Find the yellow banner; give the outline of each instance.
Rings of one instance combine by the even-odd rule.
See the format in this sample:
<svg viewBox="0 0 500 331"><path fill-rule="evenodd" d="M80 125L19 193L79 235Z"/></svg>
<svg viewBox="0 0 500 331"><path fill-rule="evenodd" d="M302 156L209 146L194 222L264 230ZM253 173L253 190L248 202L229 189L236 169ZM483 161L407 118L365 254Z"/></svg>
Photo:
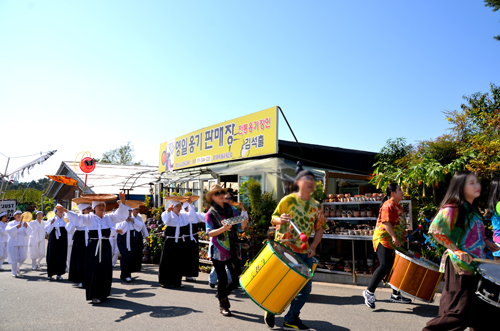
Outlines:
<svg viewBox="0 0 500 331"><path fill-rule="evenodd" d="M160 145L160 153L159 172L170 171L168 164L173 164L173 170L221 162L278 153L278 111L277 106L208 127L198 130Z"/></svg>

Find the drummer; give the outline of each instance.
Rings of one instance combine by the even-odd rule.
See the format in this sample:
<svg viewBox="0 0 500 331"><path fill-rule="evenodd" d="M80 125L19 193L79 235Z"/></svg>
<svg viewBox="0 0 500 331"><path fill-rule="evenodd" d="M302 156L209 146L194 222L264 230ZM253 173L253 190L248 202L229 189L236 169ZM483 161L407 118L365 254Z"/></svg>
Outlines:
<svg viewBox="0 0 500 331"><path fill-rule="evenodd" d="M406 219L404 209L399 203L404 197L403 193L400 187L396 182L388 185L385 198L382 200L377 223L373 238L373 247L381 264L375 271L367 289L362 293L365 300L365 304L370 308L375 309L375 291L379 283L391 270L394 260L394 249L401 246L406 223ZM410 299L406 298L397 290L394 289L389 302L407 304L412 303Z"/></svg>
<svg viewBox="0 0 500 331"><path fill-rule="evenodd" d="M423 330L465 330L468 326L476 331L485 330L492 330L498 313L498 309L481 300L475 293L479 279L475 274L475 263L472 258L485 258L485 247L494 252L500 250L492 241L486 240L482 216L473 201L481 195L481 185L475 174L469 171L458 171L453 177L439 210L432 222L429 231L438 243L446 248L439 271L445 273L445 285L441 296L438 316L427 323Z"/></svg>
<svg viewBox="0 0 500 331"><path fill-rule="evenodd" d="M496 244L500 246L500 178L497 178L492 181L490 188L490 193L488 201L488 206L487 215L491 220L493 228L493 239ZM500 251L498 251L493 253L494 259L496 261L500 261Z"/></svg>
<svg viewBox="0 0 500 331"><path fill-rule="evenodd" d="M279 203L273 215L272 224L276 226L276 233L275 237L277 241L286 240L282 243L287 246L294 252L311 268L313 264L313 258L316 254L316 248L323 236L324 230L328 229L322 210L321 204L310 196L315 191L315 176L311 171L302 169L302 163L298 162L296 173L295 183L298 188L298 192L285 196ZM312 285L309 281L292 301L288 312L284 318L284 324L283 328L286 330L310 330L307 326L303 324L299 316L301 309L305 304L311 291ZM300 234L296 232L290 223L290 219L308 238L314 229L315 235L313 241L305 251L301 246ZM266 325L270 328L274 328L275 324L275 316L266 311L264 319Z"/></svg>

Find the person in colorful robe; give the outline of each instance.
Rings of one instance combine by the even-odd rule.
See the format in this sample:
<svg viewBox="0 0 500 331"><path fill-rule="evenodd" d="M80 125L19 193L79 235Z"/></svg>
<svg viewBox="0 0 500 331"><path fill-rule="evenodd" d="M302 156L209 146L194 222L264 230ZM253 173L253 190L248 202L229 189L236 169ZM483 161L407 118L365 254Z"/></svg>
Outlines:
<svg viewBox="0 0 500 331"><path fill-rule="evenodd" d="M469 327L475 331L490 330L494 325L499 309L481 300L475 293L480 279L475 273L476 262L472 260L476 258L486 259L486 247L495 253L500 248L493 242L486 239L482 216L473 201L481 195L481 185L475 174L469 171L458 171L453 177L437 214L432 221L429 232L439 244L446 248L440 266L440 272L444 272L445 285L441 295L438 316L427 323L423 331L440 330L464 330Z"/></svg>

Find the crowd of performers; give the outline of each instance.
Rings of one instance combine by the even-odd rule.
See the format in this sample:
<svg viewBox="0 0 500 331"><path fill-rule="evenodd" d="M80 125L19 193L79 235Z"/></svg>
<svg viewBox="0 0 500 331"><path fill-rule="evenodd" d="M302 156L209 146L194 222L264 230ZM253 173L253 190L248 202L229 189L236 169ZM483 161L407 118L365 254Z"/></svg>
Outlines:
<svg viewBox="0 0 500 331"><path fill-rule="evenodd" d="M78 205L79 212L69 211L58 204L55 217L43 222L43 212L36 212L36 220L28 223L21 222L21 211L14 212L14 220L7 223L7 216L0 213L0 266L7 257L12 266L12 277L18 277L29 248L33 270L39 270L42 258L46 257L48 277L59 280L69 270L69 280L86 289L86 298L96 304L110 295L113 269L119 251L122 257L120 263L122 280L130 282L132 273L141 271L142 239L149 235L139 214L139 208L126 202L124 194L120 193L120 206L111 213L105 213L105 203L100 201ZM454 176L439 209L430 226L429 232L439 244L446 248L439 271L444 273L445 284L441 296L438 316L428 322L423 330L463 330L470 327L477 331L490 329L499 308L485 302L475 294L480 279L475 271L477 264L473 259L485 259L487 250L492 251L496 261L500 259L500 179L494 180L491 185L487 213L493 224L493 241L486 238L483 219L474 202L481 194L481 185L476 175L468 171L459 171ZM225 188L215 183L204 197L211 205L206 214L197 212L191 203L179 201L176 197L167 198L170 203L161 218L165 226L165 242L159 266L159 285L168 288L183 288L182 279L193 280L198 276L198 225L204 222L210 240L209 256L214 264L209 283L214 288L218 279L217 298L222 316L231 316L229 294L237 287L242 268L242 257L237 233L245 230L249 216L242 207L242 215L246 220L236 225L229 224L225 220L238 216L235 199ZM310 197L315 189L315 175L299 166L296 171L296 192L286 196L279 202L271 221L276 227L275 240L286 246L311 269L318 245L327 227L320 203ZM367 307L375 309L375 290L393 266L395 250L404 243L405 211L399 203L403 198L401 187L395 183L389 185L381 206L372 245L381 263L363 294ZM292 300L283 325L284 330L309 330L299 316L308 299L312 285L310 280ZM390 302L408 304L412 302L395 289L391 295ZM264 323L272 329L275 325L275 316L267 310L264 314ZM314 239L301 246L301 235L310 236L314 231ZM45 255L45 233L49 235L47 251ZM290 224L291 219L301 219L297 224Z"/></svg>

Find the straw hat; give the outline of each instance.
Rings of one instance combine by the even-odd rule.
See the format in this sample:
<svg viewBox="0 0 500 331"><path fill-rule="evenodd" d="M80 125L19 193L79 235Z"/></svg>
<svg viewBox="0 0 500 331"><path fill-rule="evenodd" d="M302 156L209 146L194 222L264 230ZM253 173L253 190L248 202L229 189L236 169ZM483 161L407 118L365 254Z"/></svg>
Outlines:
<svg viewBox="0 0 500 331"><path fill-rule="evenodd" d="M171 201L177 201L183 203L189 201L190 196L178 196L170 195L166 195L165 194L164 199Z"/></svg>
<svg viewBox="0 0 500 331"><path fill-rule="evenodd" d="M72 202L76 203L78 205L83 203L87 204L91 204L92 202L92 200L91 199L79 197L80 198L76 198L72 199Z"/></svg>
<svg viewBox="0 0 500 331"><path fill-rule="evenodd" d="M226 193L227 192L227 188L223 188L222 186L218 184L215 184L211 186L210 190L206 193L205 198L207 202L211 203L212 201L212 195L217 192L222 192Z"/></svg>
<svg viewBox="0 0 500 331"><path fill-rule="evenodd" d="M126 200L125 204L129 207L133 209L138 208L141 206L144 206L145 204L144 202L135 200ZM118 203L121 204L121 202L119 199Z"/></svg>
<svg viewBox="0 0 500 331"><path fill-rule="evenodd" d="M84 194L80 197L86 200L95 201L104 201L102 202L108 201L117 200L117 195L115 194Z"/></svg>

